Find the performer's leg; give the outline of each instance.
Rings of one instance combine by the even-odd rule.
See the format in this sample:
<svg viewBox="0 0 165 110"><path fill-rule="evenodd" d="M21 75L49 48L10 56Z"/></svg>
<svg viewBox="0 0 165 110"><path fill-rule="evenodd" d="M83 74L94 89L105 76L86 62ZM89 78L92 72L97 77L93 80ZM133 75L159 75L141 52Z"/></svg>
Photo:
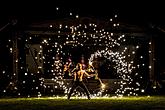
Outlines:
<svg viewBox="0 0 165 110"><path fill-rule="evenodd" d="M74 90L77 86L76 82L73 82L73 84L71 90L70 90L68 95L68 99L70 99L71 95L72 94Z"/></svg>
<svg viewBox="0 0 165 110"><path fill-rule="evenodd" d="M83 89L84 89L85 92L89 100L90 100L90 94L85 84L82 82L79 86Z"/></svg>
<svg viewBox="0 0 165 110"><path fill-rule="evenodd" d="M68 70L64 72L64 79L68 79L69 77L69 71Z"/></svg>

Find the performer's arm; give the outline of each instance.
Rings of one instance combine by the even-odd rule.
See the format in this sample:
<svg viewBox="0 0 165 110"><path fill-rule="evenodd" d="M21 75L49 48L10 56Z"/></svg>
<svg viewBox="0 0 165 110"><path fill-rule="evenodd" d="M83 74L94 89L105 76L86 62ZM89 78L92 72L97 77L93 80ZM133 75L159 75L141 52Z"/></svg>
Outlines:
<svg viewBox="0 0 165 110"><path fill-rule="evenodd" d="M88 74L85 70L84 72L86 76L87 74L87 77L92 77L96 75L94 74Z"/></svg>
<svg viewBox="0 0 165 110"><path fill-rule="evenodd" d="M74 74L74 81L76 81L76 73L74 72L73 76Z"/></svg>

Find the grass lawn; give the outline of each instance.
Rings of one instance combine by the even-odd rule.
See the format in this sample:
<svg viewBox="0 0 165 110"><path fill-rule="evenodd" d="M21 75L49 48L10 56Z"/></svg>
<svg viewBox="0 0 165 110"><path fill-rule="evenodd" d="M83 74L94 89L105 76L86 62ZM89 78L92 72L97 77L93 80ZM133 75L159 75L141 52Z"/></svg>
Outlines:
<svg viewBox="0 0 165 110"><path fill-rule="evenodd" d="M53 97L35 98L1 98L0 101L0 110L74 110L72 109L81 110L165 110L165 96L149 96L151 97L145 96L140 96L138 97L127 97L117 98L113 97L105 98L93 98L90 100L89 100L85 98L79 99L81 98L75 98L71 97L71 100L67 100L66 97Z"/></svg>

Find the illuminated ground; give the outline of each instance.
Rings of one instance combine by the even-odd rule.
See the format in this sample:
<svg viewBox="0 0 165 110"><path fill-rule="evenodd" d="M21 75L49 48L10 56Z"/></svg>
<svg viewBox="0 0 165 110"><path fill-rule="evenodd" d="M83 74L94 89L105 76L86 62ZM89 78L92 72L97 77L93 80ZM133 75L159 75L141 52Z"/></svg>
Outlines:
<svg viewBox="0 0 165 110"><path fill-rule="evenodd" d="M71 110L75 109L80 110L165 110L165 96L153 96L147 97L149 96L146 96L142 97L127 97L117 98L113 97L107 98L92 98L91 100L85 99L87 98L80 99L72 97L70 101L65 98L67 97L59 98L55 97L39 98L4 98L0 99L0 110Z"/></svg>

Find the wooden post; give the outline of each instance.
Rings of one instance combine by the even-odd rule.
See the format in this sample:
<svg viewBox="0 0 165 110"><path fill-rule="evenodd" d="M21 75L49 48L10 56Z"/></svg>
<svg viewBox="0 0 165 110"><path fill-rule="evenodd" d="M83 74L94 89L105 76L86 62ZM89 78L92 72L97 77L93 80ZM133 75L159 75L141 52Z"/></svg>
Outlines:
<svg viewBox="0 0 165 110"><path fill-rule="evenodd" d="M15 84L18 80L18 59L19 61L18 56L18 47L17 42L18 44L17 34L14 34L13 37L13 71L12 80Z"/></svg>
<svg viewBox="0 0 165 110"><path fill-rule="evenodd" d="M149 78L150 82L153 82L155 78L155 60L156 62L155 55L155 42L153 38L152 36L149 42Z"/></svg>

